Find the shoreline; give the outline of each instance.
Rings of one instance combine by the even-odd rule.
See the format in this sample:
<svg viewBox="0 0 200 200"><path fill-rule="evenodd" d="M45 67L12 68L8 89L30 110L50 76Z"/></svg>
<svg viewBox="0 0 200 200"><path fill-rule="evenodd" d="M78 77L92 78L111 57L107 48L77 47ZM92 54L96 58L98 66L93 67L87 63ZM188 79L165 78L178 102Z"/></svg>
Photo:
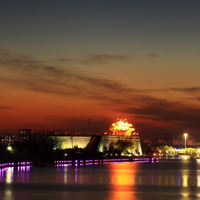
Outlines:
<svg viewBox="0 0 200 200"><path fill-rule="evenodd" d="M46 162L11 162L1 163L0 165L0 169L3 169L11 167L16 167L35 166L49 166L54 165L58 166L77 165L86 165L101 164L114 163L114 162L118 163L125 162L158 162L159 160L159 158L153 157L129 157L131 158L126 157L122 157L120 158L106 158L88 159L71 159L61 160Z"/></svg>

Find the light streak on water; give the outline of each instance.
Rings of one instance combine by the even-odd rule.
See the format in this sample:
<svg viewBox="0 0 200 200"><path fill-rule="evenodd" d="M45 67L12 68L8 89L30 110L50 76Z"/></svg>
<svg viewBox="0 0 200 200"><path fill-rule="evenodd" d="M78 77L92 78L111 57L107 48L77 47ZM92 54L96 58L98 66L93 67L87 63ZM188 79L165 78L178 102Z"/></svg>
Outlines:
<svg viewBox="0 0 200 200"><path fill-rule="evenodd" d="M6 183L10 184L11 182L12 184L13 180L14 168L13 167L9 167L8 169L7 167L6 176Z"/></svg>

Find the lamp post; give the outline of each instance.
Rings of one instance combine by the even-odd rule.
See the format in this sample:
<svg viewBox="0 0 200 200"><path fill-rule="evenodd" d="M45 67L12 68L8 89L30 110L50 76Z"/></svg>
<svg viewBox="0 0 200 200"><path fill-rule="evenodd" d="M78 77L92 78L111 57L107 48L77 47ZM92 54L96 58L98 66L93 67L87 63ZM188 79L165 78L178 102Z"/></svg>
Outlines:
<svg viewBox="0 0 200 200"><path fill-rule="evenodd" d="M184 133L185 141L185 150L186 148L186 139L188 134L186 133Z"/></svg>
<svg viewBox="0 0 200 200"><path fill-rule="evenodd" d="M12 147L10 146L8 146L7 149L8 151L12 151Z"/></svg>

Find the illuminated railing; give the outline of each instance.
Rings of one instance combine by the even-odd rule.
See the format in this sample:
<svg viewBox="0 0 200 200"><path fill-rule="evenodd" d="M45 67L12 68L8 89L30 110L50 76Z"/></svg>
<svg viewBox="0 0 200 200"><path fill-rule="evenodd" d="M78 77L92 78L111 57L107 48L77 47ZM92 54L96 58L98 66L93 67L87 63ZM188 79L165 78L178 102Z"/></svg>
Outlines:
<svg viewBox="0 0 200 200"><path fill-rule="evenodd" d="M124 158L102 159L95 159L77 160L66 160L54 161L54 164L59 167L60 166L70 166L74 165L76 166L81 165L79 166L85 165L89 165L106 164L113 163L130 162L159 162L159 158L151 157L137 157L135 158Z"/></svg>
<svg viewBox="0 0 200 200"><path fill-rule="evenodd" d="M11 167L27 166L30 166L34 163L30 162L11 162L7 163L0 163L0 169Z"/></svg>

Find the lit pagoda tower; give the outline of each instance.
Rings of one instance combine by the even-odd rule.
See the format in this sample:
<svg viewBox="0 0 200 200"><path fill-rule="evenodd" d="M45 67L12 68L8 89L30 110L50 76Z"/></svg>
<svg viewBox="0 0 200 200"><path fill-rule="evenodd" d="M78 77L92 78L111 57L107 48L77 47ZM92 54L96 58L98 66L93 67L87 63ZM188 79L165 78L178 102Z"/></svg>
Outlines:
<svg viewBox="0 0 200 200"><path fill-rule="evenodd" d="M130 151L134 156L142 155L142 151L139 133L134 131L136 130L135 129L132 124L128 123L127 119L116 119L118 120L114 123L112 123L110 129L109 127L109 132L104 132L104 134L105 135L101 136L100 142L98 146L98 150L99 152L103 152L105 149L105 148L109 149L110 144L114 142L114 143L120 140L122 140L133 141L135 145L135 149L129 149L129 153Z"/></svg>
<svg viewBox="0 0 200 200"><path fill-rule="evenodd" d="M127 119L117 119L117 122L112 124L109 130L112 132L112 135L119 135L123 136L128 137L135 135L138 135L138 133L136 133L134 128L132 128L132 124L128 123Z"/></svg>

